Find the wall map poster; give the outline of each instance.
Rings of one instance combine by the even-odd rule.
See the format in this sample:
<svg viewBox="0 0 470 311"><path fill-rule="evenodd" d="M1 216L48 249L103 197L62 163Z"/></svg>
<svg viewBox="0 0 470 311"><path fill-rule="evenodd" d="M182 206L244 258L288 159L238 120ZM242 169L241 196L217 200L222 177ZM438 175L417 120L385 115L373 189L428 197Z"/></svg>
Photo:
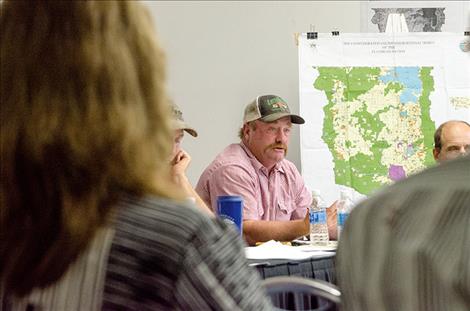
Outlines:
<svg viewBox="0 0 470 311"><path fill-rule="evenodd" d="M308 39L305 33L299 37L300 113L307 121L301 128L301 151L302 173L309 189L320 189L329 203L338 198L340 188L347 187L355 196L368 195L385 185L395 182L434 164L432 154L434 130L443 122L452 119L470 120L470 53L463 52L459 46L464 34L442 33L404 33L400 34L372 33L366 34L341 34L335 37L328 34L319 34L317 39Z"/></svg>

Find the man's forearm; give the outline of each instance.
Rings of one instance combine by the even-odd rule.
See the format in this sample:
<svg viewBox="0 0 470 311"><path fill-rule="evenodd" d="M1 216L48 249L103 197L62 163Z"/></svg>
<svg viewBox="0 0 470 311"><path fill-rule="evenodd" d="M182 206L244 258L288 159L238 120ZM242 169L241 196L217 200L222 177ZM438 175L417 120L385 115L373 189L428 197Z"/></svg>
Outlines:
<svg viewBox="0 0 470 311"><path fill-rule="evenodd" d="M251 220L245 220L243 223L243 231L246 242L250 245L255 245L256 242L265 242L270 240L285 241L290 241L301 236L308 234L309 230L309 223L302 219L297 220L285 221L273 221Z"/></svg>
<svg viewBox="0 0 470 311"><path fill-rule="evenodd" d="M176 184L180 186L182 190L186 193L187 196L195 198L195 202L198 207L202 210L207 213L211 216L215 216L213 211L209 208L194 189L187 178L184 174L178 174L173 176L173 178Z"/></svg>

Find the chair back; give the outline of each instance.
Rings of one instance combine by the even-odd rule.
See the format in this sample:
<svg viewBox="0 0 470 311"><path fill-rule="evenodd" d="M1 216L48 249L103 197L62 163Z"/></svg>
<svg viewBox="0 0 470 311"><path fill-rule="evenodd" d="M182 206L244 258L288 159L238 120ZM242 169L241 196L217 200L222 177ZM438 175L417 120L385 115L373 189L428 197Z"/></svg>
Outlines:
<svg viewBox="0 0 470 311"><path fill-rule="evenodd" d="M341 294L339 289L334 285L325 281L294 276L278 276L265 279L262 283L267 293L277 310L307 310L326 311L339 310L339 306L341 302Z"/></svg>

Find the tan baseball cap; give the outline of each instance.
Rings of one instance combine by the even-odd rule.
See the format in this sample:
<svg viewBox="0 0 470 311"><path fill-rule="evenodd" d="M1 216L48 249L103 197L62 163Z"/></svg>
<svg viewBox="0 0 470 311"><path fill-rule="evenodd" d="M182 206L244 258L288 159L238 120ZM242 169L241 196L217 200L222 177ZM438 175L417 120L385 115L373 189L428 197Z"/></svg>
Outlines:
<svg viewBox="0 0 470 311"><path fill-rule="evenodd" d="M265 122L272 122L286 116L291 116L291 122L295 124L304 124L305 120L301 117L297 115L291 113L289 108L287 104L281 97L274 95L263 95L257 97L254 101L247 105L244 112L244 117L243 122L245 123L253 121L258 119Z"/></svg>
<svg viewBox="0 0 470 311"><path fill-rule="evenodd" d="M176 130L180 129L185 131L194 137L197 137L198 135L197 131L191 127L185 122L183 117L182 112L178 106L172 102L171 103L173 118L173 125Z"/></svg>

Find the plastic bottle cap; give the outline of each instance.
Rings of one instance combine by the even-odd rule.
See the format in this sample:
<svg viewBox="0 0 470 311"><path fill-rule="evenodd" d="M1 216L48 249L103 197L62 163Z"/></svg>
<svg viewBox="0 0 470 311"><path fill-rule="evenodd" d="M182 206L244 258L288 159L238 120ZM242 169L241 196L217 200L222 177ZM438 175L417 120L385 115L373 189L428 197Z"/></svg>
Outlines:
<svg viewBox="0 0 470 311"><path fill-rule="evenodd" d="M318 189L313 189L312 192L312 196L319 196L321 195L321 191Z"/></svg>

